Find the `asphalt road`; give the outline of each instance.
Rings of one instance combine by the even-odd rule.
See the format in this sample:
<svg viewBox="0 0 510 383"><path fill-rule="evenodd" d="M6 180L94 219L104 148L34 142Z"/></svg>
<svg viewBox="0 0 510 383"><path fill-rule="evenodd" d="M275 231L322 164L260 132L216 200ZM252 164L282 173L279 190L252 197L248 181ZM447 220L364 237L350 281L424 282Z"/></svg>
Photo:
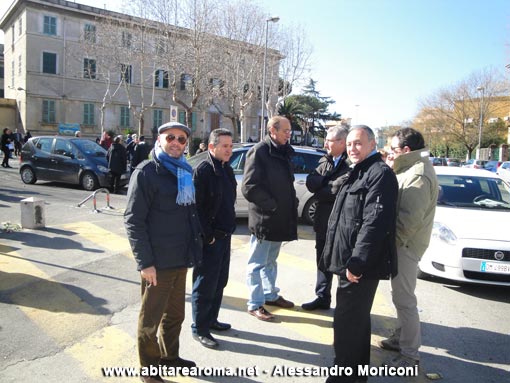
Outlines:
<svg viewBox="0 0 510 383"><path fill-rule="evenodd" d="M139 278L126 240L122 219L125 195L111 195L113 209L94 214L91 201L79 208L77 204L90 194L76 187L42 182L32 185L22 185L16 168L0 170L0 224L15 230L0 230L0 382L92 382L117 381L102 375L102 367L137 367L135 338L139 299ZM310 368L330 365L332 361L332 310L309 313L302 311L298 305L312 299L315 275L313 230L308 225L299 225L299 240L284 245L279 260L278 284L284 296L298 304L294 310L273 310L279 319L274 323L263 323L246 314L245 266L247 259L248 234L245 220L240 220L233 240L232 267L220 319L233 325L233 330L217 335L220 345L218 350L205 349L191 339L190 326L189 282L187 288L186 318L181 335L181 357L193 359L202 367L242 368L245 374L237 377L212 377L168 378L167 381L184 382L204 381L219 382L323 382L325 377L297 377L288 372L273 377L286 368ZM423 332L422 371L418 378L373 377L372 382L427 381L425 373L440 373L443 382L510 382L510 288L460 285L436 279L418 281L417 292ZM388 281L380 284L373 310L372 365L377 366L393 354L379 349L375 342L388 334L395 320ZM41 198L45 204L46 228L38 230L17 229L20 219L20 200L28 197ZM98 208L105 206L105 194L100 194L97 201ZM119 380L137 382L138 378L124 378Z"/></svg>

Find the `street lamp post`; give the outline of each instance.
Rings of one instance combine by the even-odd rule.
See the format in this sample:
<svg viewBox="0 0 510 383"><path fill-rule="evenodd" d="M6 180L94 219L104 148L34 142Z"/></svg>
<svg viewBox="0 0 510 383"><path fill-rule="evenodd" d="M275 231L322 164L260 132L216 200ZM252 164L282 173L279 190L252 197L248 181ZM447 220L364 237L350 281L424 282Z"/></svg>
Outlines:
<svg viewBox="0 0 510 383"><path fill-rule="evenodd" d="M476 91L481 91L480 108L479 132L478 147L478 154L477 159L480 159L481 155L481 139L482 135L483 117L483 110L484 92L485 88L483 86L479 86Z"/></svg>
<svg viewBox="0 0 510 383"><path fill-rule="evenodd" d="M266 76L267 56L268 34L268 30L269 22L273 22L275 23L279 21L279 17L275 16L270 18L266 19L265 34L265 41L264 52L263 65L262 88L261 95L262 99L261 108L261 115L260 138L261 141L264 137L265 133L265 106L266 100L265 84Z"/></svg>

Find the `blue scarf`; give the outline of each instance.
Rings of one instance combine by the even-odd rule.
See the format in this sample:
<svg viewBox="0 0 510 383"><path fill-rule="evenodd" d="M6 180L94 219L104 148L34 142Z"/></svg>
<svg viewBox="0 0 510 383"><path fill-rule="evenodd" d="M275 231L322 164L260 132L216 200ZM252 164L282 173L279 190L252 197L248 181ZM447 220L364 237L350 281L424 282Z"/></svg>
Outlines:
<svg viewBox="0 0 510 383"><path fill-rule="evenodd" d="M186 161L184 156L178 159L170 156L162 150L160 146L156 144L155 151L157 159L162 163L164 167L177 177L178 185L178 193L176 201L177 205L190 205L195 203L195 190L192 178L192 168Z"/></svg>

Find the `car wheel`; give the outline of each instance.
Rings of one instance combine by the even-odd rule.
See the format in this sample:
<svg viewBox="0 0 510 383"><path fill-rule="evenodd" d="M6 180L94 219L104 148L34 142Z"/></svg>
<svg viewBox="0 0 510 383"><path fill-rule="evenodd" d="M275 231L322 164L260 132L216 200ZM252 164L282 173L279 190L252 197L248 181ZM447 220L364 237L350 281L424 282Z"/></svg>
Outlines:
<svg viewBox="0 0 510 383"><path fill-rule="evenodd" d="M22 181L26 184L34 184L37 180L37 178L34 171L31 167L27 166L26 166L22 168L20 172Z"/></svg>
<svg viewBox="0 0 510 383"><path fill-rule="evenodd" d="M91 172L87 172L82 175L80 184L83 188L84 189L88 191L93 191L98 188L99 184L97 177L92 173Z"/></svg>
<svg viewBox="0 0 510 383"><path fill-rule="evenodd" d="M305 221L307 223L311 225L313 225L314 221L314 218L317 206L317 200L314 196L307 201L303 210L302 217Z"/></svg>

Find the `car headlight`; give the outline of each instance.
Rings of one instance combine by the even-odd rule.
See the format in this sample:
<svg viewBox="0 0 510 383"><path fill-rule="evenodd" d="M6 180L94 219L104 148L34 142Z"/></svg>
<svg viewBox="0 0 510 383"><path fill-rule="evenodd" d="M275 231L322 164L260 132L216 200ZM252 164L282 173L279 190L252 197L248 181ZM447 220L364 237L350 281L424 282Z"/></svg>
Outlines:
<svg viewBox="0 0 510 383"><path fill-rule="evenodd" d="M434 222L432 232L432 237L439 239L450 245L455 245L457 238L453 231L445 225L439 222Z"/></svg>
<svg viewBox="0 0 510 383"><path fill-rule="evenodd" d="M102 173L107 173L109 172L108 168L105 167L101 165L98 165L97 167L99 171L104 172Z"/></svg>

